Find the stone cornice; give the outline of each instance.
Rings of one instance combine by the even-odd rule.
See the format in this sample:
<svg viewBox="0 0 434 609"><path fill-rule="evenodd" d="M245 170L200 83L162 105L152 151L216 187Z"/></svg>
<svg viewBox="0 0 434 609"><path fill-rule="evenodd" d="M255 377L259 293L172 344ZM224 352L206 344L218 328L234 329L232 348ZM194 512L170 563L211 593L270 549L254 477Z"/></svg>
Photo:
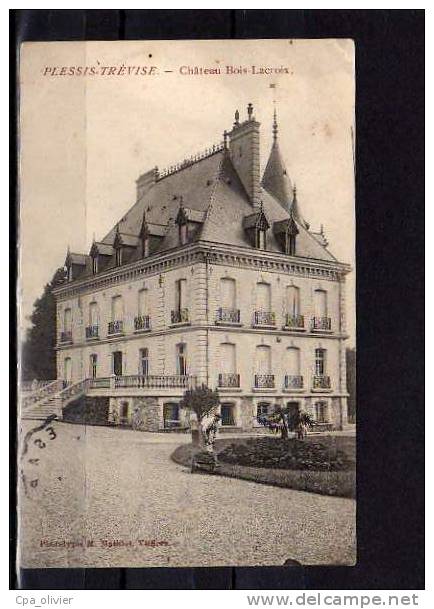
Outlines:
<svg viewBox="0 0 434 609"><path fill-rule="evenodd" d="M194 243L150 256L141 260L104 271L94 276L76 280L57 287L52 291L57 299L62 299L72 297L90 291L94 291L107 288L119 284L137 280L141 278L157 275L172 269L200 262L207 262L211 264L229 266L265 272L286 273L292 275L335 281L343 280L344 276L351 271L350 265L336 261L327 261L293 257L281 253L257 250L250 248L198 241Z"/></svg>

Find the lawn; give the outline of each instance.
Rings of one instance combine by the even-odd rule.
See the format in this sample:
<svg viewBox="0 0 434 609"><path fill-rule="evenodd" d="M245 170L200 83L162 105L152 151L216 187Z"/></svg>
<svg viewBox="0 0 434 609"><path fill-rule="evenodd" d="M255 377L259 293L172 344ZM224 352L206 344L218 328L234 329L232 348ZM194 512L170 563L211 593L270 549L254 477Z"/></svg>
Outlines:
<svg viewBox="0 0 434 609"><path fill-rule="evenodd" d="M215 448L219 465L217 473L221 475L240 478L257 482L323 494L347 497L355 497L355 437L310 435L304 442L294 439L284 440L272 435L266 436L239 438L224 438L216 441ZM182 445L172 455L172 460L190 467L192 458L198 448L191 445Z"/></svg>

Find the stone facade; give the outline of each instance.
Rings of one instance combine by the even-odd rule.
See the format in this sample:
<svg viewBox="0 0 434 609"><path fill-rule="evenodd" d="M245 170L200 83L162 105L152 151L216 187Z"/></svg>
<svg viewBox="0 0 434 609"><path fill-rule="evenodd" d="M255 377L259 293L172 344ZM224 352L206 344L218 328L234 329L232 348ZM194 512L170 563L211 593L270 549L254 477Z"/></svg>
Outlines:
<svg viewBox="0 0 434 609"><path fill-rule="evenodd" d="M188 416L176 407L188 385L204 383L220 391L222 407L222 424L230 428L251 429L256 426L258 413L272 410L277 404L296 403L320 422L327 422L338 430L346 425L345 324L345 276L350 267L336 261L326 250L323 236L310 233L294 215L301 250L300 257L279 250L280 241L272 236L271 211L267 211L270 227L267 247L252 247L250 227L256 220L248 218L245 245L211 241L206 223L217 209L218 197L213 190L206 215L189 209L182 214L192 222L204 222L200 238L185 242L175 242L176 246L121 264L110 266L101 272L74 277L56 290L58 339L57 354L58 377L72 383L93 378L89 394L110 397L109 417L114 422L131 425L134 412L140 412L144 430L154 431L188 424ZM223 188L237 188L236 196L243 197L253 211L262 205L258 166L259 152L259 124L252 118L230 132L229 158L234 159ZM154 170L152 180L138 183L139 197L146 196L146 189L158 187L158 175ZM233 181L233 167L238 170L247 195ZM229 162L223 154L217 175L221 176L223 164ZM220 205L231 205L227 192ZM113 322L121 321L118 331L113 332ZM274 204L281 210L273 213L283 214L281 201ZM234 157L244 145L244 156ZM147 318L146 324L138 325L137 319ZM168 222L167 235L173 230ZM298 321L293 323L294 312Z"/></svg>

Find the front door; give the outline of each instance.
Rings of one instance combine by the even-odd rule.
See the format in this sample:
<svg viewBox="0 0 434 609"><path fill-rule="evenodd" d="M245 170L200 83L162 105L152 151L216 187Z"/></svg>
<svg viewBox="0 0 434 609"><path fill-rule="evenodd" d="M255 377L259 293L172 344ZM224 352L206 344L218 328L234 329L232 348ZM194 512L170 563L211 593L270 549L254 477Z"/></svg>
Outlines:
<svg viewBox="0 0 434 609"><path fill-rule="evenodd" d="M117 352L113 352L113 371L114 375L118 376L122 376L122 352L120 351L115 351Z"/></svg>
<svg viewBox="0 0 434 609"><path fill-rule="evenodd" d="M120 421L121 425L125 425L128 424L128 420L129 408L128 402L122 402L120 406Z"/></svg>

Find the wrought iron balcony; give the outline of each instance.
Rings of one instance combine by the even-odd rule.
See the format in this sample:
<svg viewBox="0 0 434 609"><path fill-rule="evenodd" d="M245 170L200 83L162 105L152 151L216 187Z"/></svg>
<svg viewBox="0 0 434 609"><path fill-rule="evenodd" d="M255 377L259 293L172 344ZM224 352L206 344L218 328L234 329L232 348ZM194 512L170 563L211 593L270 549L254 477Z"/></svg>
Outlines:
<svg viewBox="0 0 434 609"><path fill-rule="evenodd" d="M72 343L72 331L70 330L68 331L62 331L60 335L60 342L63 343Z"/></svg>
<svg viewBox="0 0 434 609"><path fill-rule="evenodd" d="M220 373L218 376L218 386L222 388L240 388L240 375L236 373Z"/></svg>
<svg viewBox="0 0 434 609"><path fill-rule="evenodd" d="M189 323L189 309L187 308L182 308L180 309L171 311L171 324Z"/></svg>
<svg viewBox="0 0 434 609"><path fill-rule="evenodd" d="M330 389L331 387L331 383L330 376L324 375L314 375L313 380L313 389Z"/></svg>
<svg viewBox="0 0 434 609"><path fill-rule="evenodd" d="M123 333L123 321L121 320L117 320L115 321L109 322L108 327L108 335L112 335L121 334Z"/></svg>
<svg viewBox="0 0 434 609"><path fill-rule="evenodd" d="M303 387L303 376L299 375L285 375L285 388L288 389L302 389Z"/></svg>
<svg viewBox="0 0 434 609"><path fill-rule="evenodd" d="M254 312L253 321L253 326L275 326L276 320L275 313L269 311L259 310Z"/></svg>
<svg viewBox="0 0 434 609"><path fill-rule="evenodd" d="M286 314L285 321L285 328L298 329L296 330L304 329L304 316L302 315Z"/></svg>
<svg viewBox="0 0 434 609"><path fill-rule="evenodd" d="M149 330L150 328L150 319L149 315L139 315L141 316L136 316L134 320L134 327L135 331L140 331Z"/></svg>
<svg viewBox="0 0 434 609"><path fill-rule="evenodd" d="M216 323L223 323L236 324L240 323L240 310L231 308L218 308L216 315Z"/></svg>
<svg viewBox="0 0 434 609"><path fill-rule="evenodd" d="M86 335L86 339L94 339L99 337L99 326L97 325L91 325L86 327L85 331Z"/></svg>
<svg viewBox="0 0 434 609"><path fill-rule="evenodd" d="M255 374L254 379L254 384L255 388L274 388L275 384L275 379L274 375L270 374Z"/></svg>
<svg viewBox="0 0 434 609"><path fill-rule="evenodd" d="M331 318L329 317L313 317L311 321L311 330L322 331L331 331Z"/></svg>

